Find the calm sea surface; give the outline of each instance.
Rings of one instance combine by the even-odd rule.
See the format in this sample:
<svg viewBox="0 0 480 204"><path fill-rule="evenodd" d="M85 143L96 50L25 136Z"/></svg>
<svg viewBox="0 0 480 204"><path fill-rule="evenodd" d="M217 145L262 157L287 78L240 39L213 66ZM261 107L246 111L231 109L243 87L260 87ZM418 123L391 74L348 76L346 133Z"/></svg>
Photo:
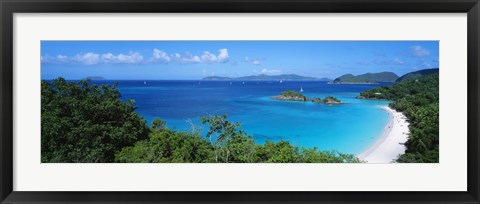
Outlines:
<svg viewBox="0 0 480 204"><path fill-rule="evenodd" d="M191 130L191 125L188 120L200 127L199 117L208 114L229 114L229 120L242 123L242 127L248 134L253 136L257 142L261 144L268 140L287 140L295 145L309 147L317 147L322 150L338 150L346 153L359 154L370 146L379 137L388 121L388 113L377 106L389 104L385 101L375 101L354 99L361 91L383 85L363 85L329 84L325 82L297 82L285 81L281 84L277 81L268 82L244 81L233 81L230 85L230 81L145 81L119 81L118 87L124 99L134 99L138 107L137 112L143 116L149 123L155 118L163 118L171 129L184 130ZM271 97L277 95L286 90L299 91L301 87L305 91L302 93L308 97L320 97L333 96L348 104L331 106L309 102L297 102L272 100ZM94 81L94 83L112 83L112 81ZM207 129L205 125L203 133Z"/></svg>

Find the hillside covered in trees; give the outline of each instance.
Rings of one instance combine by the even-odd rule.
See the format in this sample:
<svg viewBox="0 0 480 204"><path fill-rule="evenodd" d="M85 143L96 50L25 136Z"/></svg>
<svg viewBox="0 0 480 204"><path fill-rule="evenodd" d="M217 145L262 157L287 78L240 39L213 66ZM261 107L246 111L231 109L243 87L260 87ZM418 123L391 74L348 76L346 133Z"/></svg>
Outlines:
<svg viewBox="0 0 480 204"><path fill-rule="evenodd" d="M398 77L395 73L391 72L382 72L378 73L367 73L355 76L351 74L346 74L339 77L335 79L332 83L339 84L359 84L385 82L396 82L394 81L398 79Z"/></svg>
<svg viewBox="0 0 480 204"><path fill-rule="evenodd" d="M408 119L410 123L409 127L410 131L409 137L407 143L405 144L407 148L406 153L400 156L397 161L407 163L439 163L439 76L438 72L428 72L430 74L421 74L415 73L409 75L393 85L380 87L361 92L359 98L370 99L392 100L389 106L395 110L403 112ZM426 71L421 73L427 73Z"/></svg>
<svg viewBox="0 0 480 204"><path fill-rule="evenodd" d="M415 79L421 76L433 74L437 74L439 73L439 69L437 68L433 68L435 69L426 69L413 72L408 73L400 77L395 81L398 82L406 80L410 80Z"/></svg>
<svg viewBox="0 0 480 204"><path fill-rule="evenodd" d="M250 135L241 129L241 124L229 121L226 115L207 115L199 119L208 129L208 134L202 135L198 127L186 132L170 129L164 120L155 119L149 127L141 116L135 112L136 108L133 100L122 101L120 92L116 89L116 85L96 85L87 80L76 82L68 82L61 77L51 82L41 81L41 162L46 163L108 163L112 162L147 163L165 162L170 163L315 163L356 163L361 162L355 155L345 154L335 151L321 151L314 148L307 148L294 146L287 141L267 141L264 145L257 144Z"/></svg>

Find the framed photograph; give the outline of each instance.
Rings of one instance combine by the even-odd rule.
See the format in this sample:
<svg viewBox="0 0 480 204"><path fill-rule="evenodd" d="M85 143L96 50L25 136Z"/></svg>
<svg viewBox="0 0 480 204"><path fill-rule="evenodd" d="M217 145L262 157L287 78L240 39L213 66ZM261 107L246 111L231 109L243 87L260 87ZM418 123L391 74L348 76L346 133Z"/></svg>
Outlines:
<svg viewBox="0 0 480 204"><path fill-rule="evenodd" d="M478 134L479 0L385 1L271 1L190 1L61 1L40 0L36 1L1 1L1 123L0 203L51 203L55 202L104 203L174 203L277 203L347 203L395 202L410 203L479 203Z"/></svg>

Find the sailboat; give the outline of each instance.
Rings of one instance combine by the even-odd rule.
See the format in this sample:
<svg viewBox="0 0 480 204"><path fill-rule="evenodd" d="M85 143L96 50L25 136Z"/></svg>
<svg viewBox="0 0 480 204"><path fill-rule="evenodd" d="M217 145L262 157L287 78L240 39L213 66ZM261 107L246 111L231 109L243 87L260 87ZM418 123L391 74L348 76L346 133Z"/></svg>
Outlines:
<svg viewBox="0 0 480 204"><path fill-rule="evenodd" d="M283 83L283 80L280 80L279 83Z"/></svg>
<svg viewBox="0 0 480 204"><path fill-rule="evenodd" d="M304 92L302 85L300 91L300 92Z"/></svg>
<svg viewBox="0 0 480 204"><path fill-rule="evenodd" d="M145 80L144 83L145 86L147 84Z"/></svg>
<svg viewBox="0 0 480 204"><path fill-rule="evenodd" d="M242 84L245 84L245 82L242 82Z"/></svg>

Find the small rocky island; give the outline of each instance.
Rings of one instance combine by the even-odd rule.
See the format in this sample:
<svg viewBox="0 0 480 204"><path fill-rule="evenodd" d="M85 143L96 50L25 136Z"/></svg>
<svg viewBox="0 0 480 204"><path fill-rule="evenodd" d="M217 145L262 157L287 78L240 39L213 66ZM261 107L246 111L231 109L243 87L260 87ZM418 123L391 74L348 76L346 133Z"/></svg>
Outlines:
<svg viewBox="0 0 480 204"><path fill-rule="evenodd" d="M274 96L273 99L279 100L283 100L300 101L307 101L308 99L307 97L300 93L294 91L288 90L286 91L285 91L279 95L278 96Z"/></svg>
<svg viewBox="0 0 480 204"><path fill-rule="evenodd" d="M342 104L342 102L338 99L334 97L330 96L325 97L324 99L318 98L313 98L310 100L307 97L300 93L294 91L288 90L280 94L280 95L272 97L273 99L278 100L300 101L305 102L309 101L316 103L322 103L330 105L337 104Z"/></svg>
<svg viewBox="0 0 480 204"><path fill-rule="evenodd" d="M312 100L311 101L316 103L333 104L341 104L342 102L338 99L334 97L330 96L328 96L323 99L319 98L312 98Z"/></svg>

